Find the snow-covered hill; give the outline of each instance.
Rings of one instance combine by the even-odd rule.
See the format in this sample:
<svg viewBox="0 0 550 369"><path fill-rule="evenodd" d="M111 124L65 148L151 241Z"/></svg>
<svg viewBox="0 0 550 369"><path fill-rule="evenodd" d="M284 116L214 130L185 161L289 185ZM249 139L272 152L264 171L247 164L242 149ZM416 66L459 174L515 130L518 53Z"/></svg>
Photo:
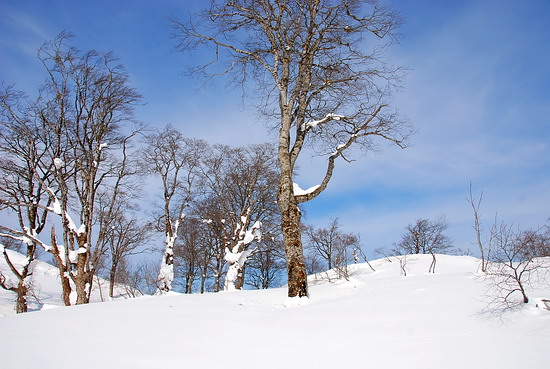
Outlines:
<svg viewBox="0 0 550 369"><path fill-rule="evenodd" d="M29 312L64 305L61 294L62 291L60 282L58 269L54 266L39 260L34 260L32 280L34 295L28 297ZM0 317L4 315L12 315L16 313L14 309L16 293L0 288ZM105 301L108 297L109 282L101 278L95 278L91 296L91 302L98 302ZM26 257L21 254L11 250L6 250L10 259L15 266L20 268ZM0 253L0 271L9 278L14 278L2 255ZM124 296L127 292L120 286L115 286L114 296ZM12 283L16 283L15 278Z"/></svg>
<svg viewBox="0 0 550 369"><path fill-rule="evenodd" d="M365 265L356 265L349 281L319 281L312 283L309 303L300 305L286 298L286 289L239 291L201 295L185 295L173 294L161 297L147 297L56 309L0 318L0 360L2 368L133 368L360 368L500 368L546 368L550 362L550 311L535 307L534 303L500 317L483 314L485 282L477 276L479 261L472 257L438 256L437 274L426 274L432 257L423 255L409 256L406 277L401 276L399 263L381 259L372 263L377 272L373 272ZM549 290L535 288L529 291L535 302L538 297L549 297Z"/></svg>

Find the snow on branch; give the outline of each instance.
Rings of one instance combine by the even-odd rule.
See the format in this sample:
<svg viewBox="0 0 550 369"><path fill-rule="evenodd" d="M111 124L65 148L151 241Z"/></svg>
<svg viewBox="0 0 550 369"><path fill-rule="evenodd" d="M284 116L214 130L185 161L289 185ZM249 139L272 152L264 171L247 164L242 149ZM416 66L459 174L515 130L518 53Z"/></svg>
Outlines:
<svg viewBox="0 0 550 369"><path fill-rule="evenodd" d="M303 190L297 183L293 183L293 192L295 196L303 196L312 193L320 187L320 185L316 185L308 188L309 189Z"/></svg>
<svg viewBox="0 0 550 369"><path fill-rule="evenodd" d="M68 226L71 231L77 235L80 235L86 232L86 228L84 224L77 228L75 223L72 218L67 211L62 209L61 203L51 188L47 187L45 188L53 202L51 206L47 208L47 210L56 214L60 216L67 221Z"/></svg>
<svg viewBox="0 0 550 369"><path fill-rule="evenodd" d="M353 133L350 134L347 141L338 145L333 153L329 155L325 175L320 185L316 187L310 192L305 191L306 193L299 195L295 195L298 203L303 203L311 200L318 196L327 186L332 176L336 158L341 157L348 161L343 155L343 152L347 149L361 137L376 135L392 141L399 145L401 143L396 139L389 138L383 131L376 130L372 131L368 129L372 121L378 117L382 109L386 107L386 105L380 105L372 115L363 123L356 128ZM344 117L341 116L336 116L340 119Z"/></svg>
<svg viewBox="0 0 550 369"><path fill-rule="evenodd" d="M317 127L317 126L328 122L334 120L340 120L346 117L332 113L328 113L325 117L319 120L316 120L304 123L301 127L301 128L304 132L305 130Z"/></svg>

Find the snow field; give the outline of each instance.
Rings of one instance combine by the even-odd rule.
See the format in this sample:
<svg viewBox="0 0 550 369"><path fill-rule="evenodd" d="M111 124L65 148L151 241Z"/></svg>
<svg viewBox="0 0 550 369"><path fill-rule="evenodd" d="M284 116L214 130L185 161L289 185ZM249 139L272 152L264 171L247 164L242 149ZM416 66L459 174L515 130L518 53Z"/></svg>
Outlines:
<svg viewBox="0 0 550 369"><path fill-rule="evenodd" d="M238 368L363 368L543 368L550 361L550 312L531 305L499 317L483 314L485 285L483 278L476 277L479 263L476 258L438 255L437 274L427 274L431 259L431 255L415 255L408 258L407 277L401 276L399 262L382 259L372 262L375 272L362 264L353 266L350 281L327 282L330 272L311 278L310 301L288 301L285 288L256 291L236 291L202 295L182 295L174 293L159 297L147 297L57 309L0 318L0 356L4 368L52 368L69 367L78 361L80 368L166 368L179 367L216 368L221 367ZM548 286L529 290L532 298L550 296ZM84 344L84 352L77 349L77 342ZM86 360L78 359L84 353Z"/></svg>

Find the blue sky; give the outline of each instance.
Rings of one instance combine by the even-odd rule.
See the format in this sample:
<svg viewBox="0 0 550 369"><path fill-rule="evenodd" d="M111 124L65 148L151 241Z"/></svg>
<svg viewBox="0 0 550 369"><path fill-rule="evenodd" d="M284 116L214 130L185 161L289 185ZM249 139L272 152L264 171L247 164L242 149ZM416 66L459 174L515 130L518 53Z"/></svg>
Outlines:
<svg viewBox="0 0 550 369"><path fill-rule="evenodd" d="M451 225L448 232L459 248L468 249L474 239L471 211L466 201L470 180L476 193L484 191L482 211L484 229L488 229L497 213L498 219L526 228L544 224L550 216L550 4L547 0L515 1L488 1L388 0L405 18L402 43L391 50L392 61L410 68L404 90L395 96L394 104L419 130L406 150L386 146L381 154L356 155L353 164L338 163L333 180L326 192L306 206L306 222L320 226L327 225L330 218L338 217L345 230L360 233L365 250L370 254L375 247L389 246L399 240L405 226L419 218L434 218L444 214ZM167 16L181 16L207 5L210 1L156 1L138 0L116 1L78 1L0 0L0 81L11 83L33 95L46 77L35 55L38 47L65 29L75 34L74 45L83 50L113 51L128 70L132 84L143 96L144 104L137 109L136 118L153 126L172 124L188 136L202 138L210 142L238 145L264 142L272 138L237 91L227 90L223 80L204 88L181 73L190 56L174 53ZM300 186L304 188L318 184L324 159L306 157L301 162Z"/></svg>

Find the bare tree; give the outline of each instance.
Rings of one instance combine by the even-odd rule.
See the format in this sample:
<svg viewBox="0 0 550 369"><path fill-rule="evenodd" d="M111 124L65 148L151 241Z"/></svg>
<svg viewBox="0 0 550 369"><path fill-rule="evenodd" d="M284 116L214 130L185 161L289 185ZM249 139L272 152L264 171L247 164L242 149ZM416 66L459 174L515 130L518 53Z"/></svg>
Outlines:
<svg viewBox="0 0 550 369"><path fill-rule="evenodd" d="M227 63L226 68L216 69L216 63L209 63L194 70L209 75L232 73L238 83L247 83L249 76L253 77L261 100L261 109L278 132L278 160L280 172L278 183L278 202L282 217L282 231L285 243L288 273L288 296L308 296L306 272L300 230L301 215L298 205L313 199L325 190L332 176L336 160L340 157L347 161L347 151L354 143L366 150L375 149L375 138L381 138L402 147L411 130L388 107L388 98L393 87L400 86L401 70L389 64L384 57L385 50L394 41L400 20L394 11L374 1L349 0L342 1L228 0L214 2L208 10L192 16L186 21L173 20L174 34L179 41L178 48L183 51L190 51L202 45L214 47L216 58L221 56ZM307 143L316 151L327 156L326 168L319 185L306 192L295 191L294 180L297 161Z"/></svg>
<svg viewBox="0 0 550 369"><path fill-rule="evenodd" d="M408 259L409 255L406 254L404 255L397 256L400 265L401 275L403 276L407 276L407 267Z"/></svg>
<svg viewBox="0 0 550 369"><path fill-rule="evenodd" d="M443 253L447 252L453 248L451 239L443 233L449 227L445 217L441 217L433 221L426 219L418 219L414 225L410 224L406 227L406 232L402 237L401 241L396 246L399 254L430 254L432 257L432 262L429 268L429 273L435 273L436 263L436 253Z"/></svg>
<svg viewBox="0 0 550 369"><path fill-rule="evenodd" d="M147 251L145 245L151 237L151 228L149 224L145 224L139 221L135 215L118 214L120 215L114 219L104 242L108 245L110 258L109 277L109 297L114 298L114 287L118 279L118 274L122 265L127 262L128 258L133 255L137 255Z"/></svg>
<svg viewBox="0 0 550 369"><path fill-rule="evenodd" d="M89 302L93 279L98 263L105 253L100 247L105 232L94 232L97 216L97 199L100 192L110 191L116 199L124 176L119 154L126 149L128 141L136 135L140 128L133 125L133 107L140 99L139 94L129 86L128 76L124 68L117 64L112 54L93 51L82 52L67 44L71 37L63 32L52 42L44 44L38 54L49 76L48 80L42 91L40 113L40 119L48 131L44 139L50 146L50 159L54 164L55 187L47 190L53 205L50 210L61 217L63 234L63 247L59 245L53 232L52 241L53 253L61 274L68 274L75 287L77 304ZM77 218L71 218L71 214L77 214Z"/></svg>
<svg viewBox="0 0 550 369"><path fill-rule="evenodd" d="M410 224L406 227L406 231L401 240L396 246L408 254L426 254L434 252L444 253L452 248L452 242L449 237L444 234L445 230L449 227L445 217L441 217L435 220L423 219L418 219L414 225Z"/></svg>
<svg viewBox="0 0 550 369"><path fill-rule="evenodd" d="M141 98L128 84L128 77L123 67L117 64L110 53L102 54L95 51L82 52L68 45L71 35L62 32L56 39L43 45L37 53L48 75L45 85L40 89L40 96L27 112L30 131L26 133L21 131L18 140L36 140L38 150L26 152L25 159L37 168L33 186L41 193L39 197L33 196L18 202L29 209L36 207L59 216L60 222L55 222L51 232L51 239L49 243L39 237L36 226L26 224L23 231L11 232L11 234L41 246L52 254L59 270L65 305L88 303L94 275L103 255L103 251L100 247L102 234L95 229L97 217L97 198L99 193L111 191L116 199L121 180L121 164L118 155L140 128L128 128L132 118L133 105ZM59 244L56 230L57 223L61 223L63 243ZM18 182L24 179L31 171L19 175ZM70 299L73 288L76 292L76 302Z"/></svg>
<svg viewBox="0 0 550 369"><path fill-rule="evenodd" d="M258 249L250 260L247 270L248 284L259 289L265 289L276 286L279 280L281 272L284 270L284 246L279 235L280 231L276 233L268 231L263 234L262 240L259 244ZM262 225L265 229L266 225L264 222Z"/></svg>
<svg viewBox="0 0 550 369"><path fill-rule="evenodd" d="M18 266L13 264L7 253L3 252L3 256L13 275L17 279L17 283L9 286L0 282L1 286L16 293L16 313L27 312L27 297L29 293L32 264L37 255L40 244L37 238L45 228L48 212L46 208L50 205L51 201L43 186L51 183L52 179L51 169L54 164L42 165L47 155L47 148L40 140L40 127L33 113L33 106L26 99L23 93L16 90L12 87L5 87L0 93L0 211L4 211L14 216L15 221L11 224L0 224L0 235L10 238L13 244L20 244L24 246L21 252L26 255L25 264Z"/></svg>
<svg viewBox="0 0 550 369"><path fill-rule="evenodd" d="M209 195L196 204L195 213L195 217L203 220L201 238L200 236L201 248L201 257L199 257L201 278L199 292L204 293L207 289L207 280L212 279L211 286L213 292L218 292L223 288L222 284L224 273L224 250L226 246L228 234L225 216L228 214L219 205L219 199L215 196Z"/></svg>
<svg viewBox="0 0 550 369"><path fill-rule="evenodd" d="M354 247L352 255L354 262L354 263L358 263L361 259L368 265L370 269L374 272L375 270L371 264L370 263L365 254L361 248L362 247Z"/></svg>
<svg viewBox="0 0 550 369"><path fill-rule="evenodd" d="M193 285L198 273L200 273L200 266L203 265L201 258L205 255L202 251L203 244L201 238L204 228L202 221L194 217L187 216L183 221L178 231L178 242L176 242L174 249L174 255L177 266L175 272L183 274L184 284L184 293L193 293Z"/></svg>
<svg viewBox="0 0 550 369"><path fill-rule="evenodd" d="M207 225L213 229L211 234L221 238L222 242L210 243L224 247L215 253L216 259L216 277L215 286L219 285L219 277L224 263L228 264L228 269L231 273L226 273L226 287L231 286L233 282L229 283L228 278L236 277L235 288L240 289L244 286L246 262L259 250L259 225L263 223L270 225L277 222L280 218L276 202L276 188L273 184L277 177L276 161L273 146L268 144L262 145L251 145L241 148L232 148L221 145L215 145L201 162L202 180L202 186L207 195L206 202L211 204L203 208L202 218L208 221ZM247 234L251 235L250 231L256 234L254 243L247 240Z"/></svg>
<svg viewBox="0 0 550 369"><path fill-rule="evenodd" d="M159 130L146 137L146 146L143 152L144 165L160 178L163 190L162 197L162 208L161 213L157 218L158 227L165 235L165 249L162 259L158 277L159 283L158 293L161 294L172 290L172 282L174 278L174 247L180 225L185 215L184 211L191 201L192 192L197 178L199 159L206 145L203 141L187 138L174 128L167 126L163 130Z"/></svg>
<svg viewBox="0 0 550 369"><path fill-rule="evenodd" d="M490 259L490 248L486 246L487 243L482 240L482 235L483 231L481 227L481 216L479 211L481 204L483 196L483 192L482 191L478 199L474 198L472 191L472 186L470 182L469 198L468 196L467 200L472 208L474 218L474 222L473 227L475 232L476 238L476 243L479 249L482 263L481 264L481 271L485 273Z"/></svg>
<svg viewBox="0 0 550 369"><path fill-rule="evenodd" d="M550 266L548 259L539 254L540 248L547 248L550 241L548 234L539 230L530 230L526 231L516 230L511 225L503 224L492 226L492 259L486 271L486 278L490 284L488 294L491 299L489 305L498 309L507 310L529 302L527 288L531 286L533 279L543 275L547 277L547 271Z"/></svg>
<svg viewBox="0 0 550 369"><path fill-rule="evenodd" d="M309 226L305 226L306 246L318 253L327 263L328 270L335 268L338 276L347 278L347 267L354 249L359 248L359 237L352 233L348 233L340 231L340 225L337 218L331 221L330 225L326 228L316 228Z"/></svg>

